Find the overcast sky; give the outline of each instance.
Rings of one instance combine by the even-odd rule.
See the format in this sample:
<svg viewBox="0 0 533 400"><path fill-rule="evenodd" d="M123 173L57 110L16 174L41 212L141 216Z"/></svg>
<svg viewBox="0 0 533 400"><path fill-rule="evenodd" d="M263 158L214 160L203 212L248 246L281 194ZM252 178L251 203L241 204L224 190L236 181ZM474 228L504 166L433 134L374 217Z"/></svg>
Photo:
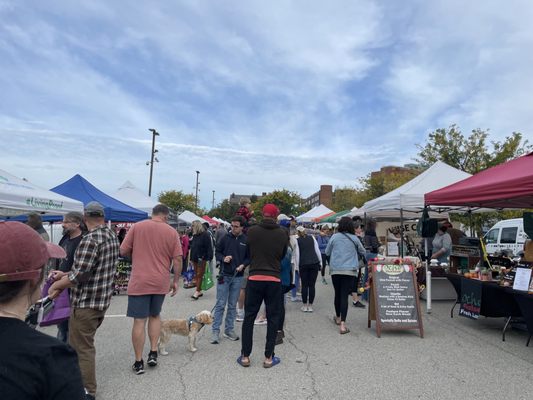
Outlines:
<svg viewBox="0 0 533 400"><path fill-rule="evenodd" d="M217 203L233 192L251 194L286 188L307 196L318 190L319 184L355 185L358 178L385 165L401 165L411 162L417 151L415 144L424 142L429 131L455 123L466 133L475 128L490 128L492 140L501 140L516 130L533 140L533 1L489 1L422 0L390 1L165 1L143 2L107 1L0 1L0 138L3 145L0 168L44 187L54 187L78 172L102 190L112 192L128 180L147 192L152 127L160 133L156 143L160 163L155 164L153 193L174 188L193 193L197 169L200 173L201 205L210 208L213 189Z"/></svg>

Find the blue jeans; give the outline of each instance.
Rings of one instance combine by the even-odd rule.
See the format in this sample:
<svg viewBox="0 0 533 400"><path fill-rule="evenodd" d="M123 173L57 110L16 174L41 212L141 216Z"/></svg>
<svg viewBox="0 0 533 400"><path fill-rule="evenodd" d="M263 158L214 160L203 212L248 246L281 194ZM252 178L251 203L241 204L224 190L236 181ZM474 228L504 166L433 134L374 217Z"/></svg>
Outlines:
<svg viewBox="0 0 533 400"><path fill-rule="evenodd" d="M219 333L225 309L227 304L227 309L225 321L225 332L228 333L234 330L234 325L236 317L236 306L239 296L243 277L239 276L231 277L233 276L223 276L223 283L217 283L216 304L214 308L214 318L212 328L213 333Z"/></svg>

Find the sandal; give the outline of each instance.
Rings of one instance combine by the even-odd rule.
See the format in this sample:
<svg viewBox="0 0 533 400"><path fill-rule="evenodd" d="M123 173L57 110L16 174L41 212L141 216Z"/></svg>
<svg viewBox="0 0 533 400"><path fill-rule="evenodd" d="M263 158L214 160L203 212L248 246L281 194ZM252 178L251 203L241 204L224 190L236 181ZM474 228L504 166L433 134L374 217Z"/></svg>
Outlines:
<svg viewBox="0 0 533 400"><path fill-rule="evenodd" d="M346 330L340 330L340 333L341 335L349 333L351 331L347 328L344 329Z"/></svg>
<svg viewBox="0 0 533 400"><path fill-rule="evenodd" d="M243 361L243 357L242 355L237 358L237 363L243 367L249 367L250 365L250 360L249 357L247 361Z"/></svg>
<svg viewBox="0 0 533 400"><path fill-rule="evenodd" d="M340 325L340 318L336 316L333 316L333 321L336 325Z"/></svg>
<svg viewBox="0 0 533 400"><path fill-rule="evenodd" d="M279 357L273 356L271 362L264 361L263 363L263 367L266 368L270 368L274 366L279 364L281 361Z"/></svg>

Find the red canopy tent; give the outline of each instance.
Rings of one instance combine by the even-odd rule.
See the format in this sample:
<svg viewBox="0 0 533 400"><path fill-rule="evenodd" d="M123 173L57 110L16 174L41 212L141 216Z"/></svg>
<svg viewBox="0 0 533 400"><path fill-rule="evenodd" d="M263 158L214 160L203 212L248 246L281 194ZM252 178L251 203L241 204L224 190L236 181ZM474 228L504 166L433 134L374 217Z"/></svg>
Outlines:
<svg viewBox="0 0 533 400"><path fill-rule="evenodd" d="M214 220L208 216L206 215L205 214L202 218L208 222L209 224L213 226L213 225L217 226L219 223L218 221Z"/></svg>
<svg viewBox="0 0 533 400"><path fill-rule="evenodd" d="M425 204L435 206L463 206L471 208L529 208L533 207L533 152L526 155L485 170L456 183L425 194Z"/></svg>

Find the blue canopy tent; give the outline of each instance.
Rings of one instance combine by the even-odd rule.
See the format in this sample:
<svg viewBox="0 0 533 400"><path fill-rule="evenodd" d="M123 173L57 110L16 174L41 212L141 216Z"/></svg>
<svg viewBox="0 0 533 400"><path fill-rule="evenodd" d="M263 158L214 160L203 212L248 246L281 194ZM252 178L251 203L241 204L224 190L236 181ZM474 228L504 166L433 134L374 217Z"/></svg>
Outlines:
<svg viewBox="0 0 533 400"><path fill-rule="evenodd" d="M103 205L106 220L120 222L136 222L148 218L148 213L134 208L106 194L97 188L78 174L63 183L51 189L54 192L80 201L86 205L88 203L92 201L96 201Z"/></svg>

